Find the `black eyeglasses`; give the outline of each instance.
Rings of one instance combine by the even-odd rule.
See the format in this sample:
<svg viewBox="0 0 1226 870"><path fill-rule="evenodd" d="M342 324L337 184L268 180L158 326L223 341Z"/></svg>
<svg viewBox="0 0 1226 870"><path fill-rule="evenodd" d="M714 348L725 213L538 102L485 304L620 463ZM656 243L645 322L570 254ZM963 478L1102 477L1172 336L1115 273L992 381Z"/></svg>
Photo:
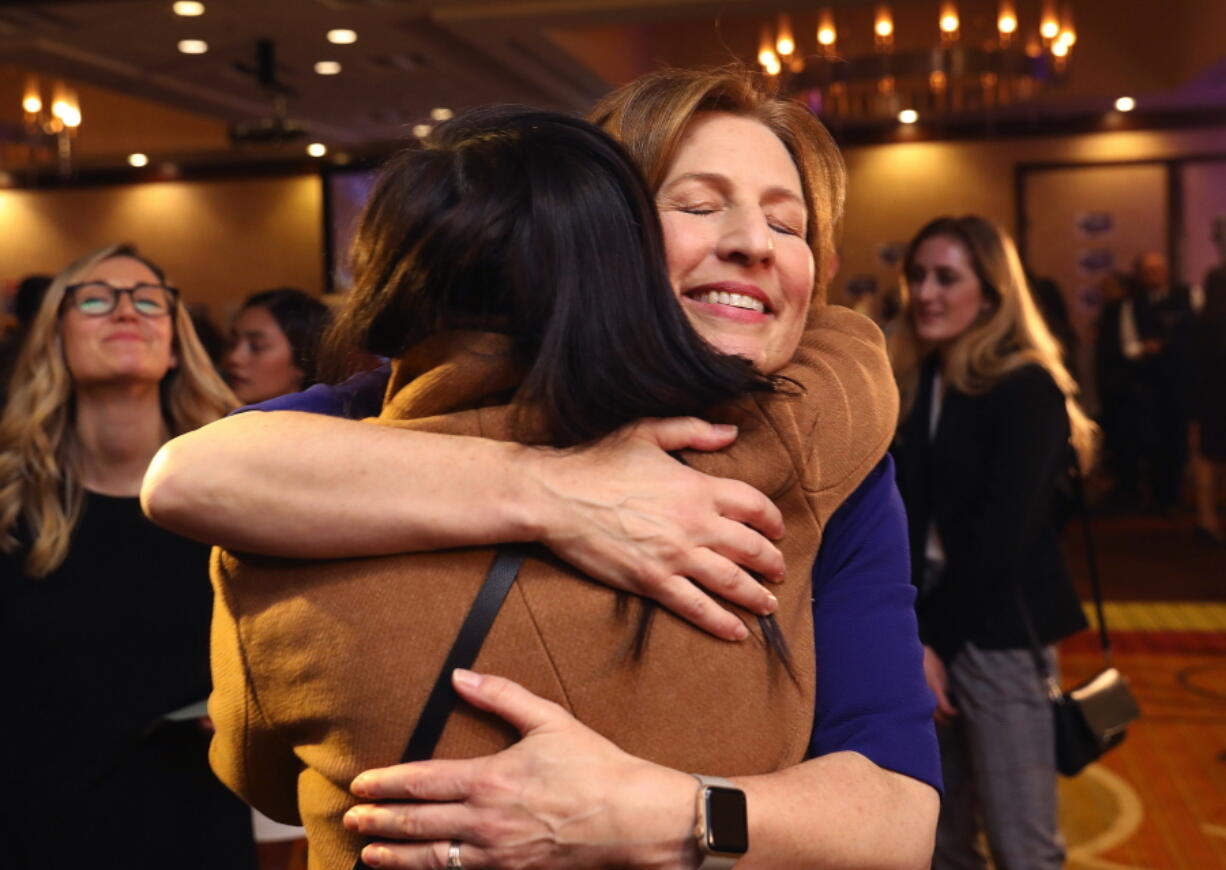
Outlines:
<svg viewBox="0 0 1226 870"><path fill-rule="evenodd" d="M122 294L128 295L136 312L147 317L160 317L170 315L178 301L178 290L169 286L142 283L130 287L118 288L104 282L87 282L66 287L65 304L88 316L107 316L115 310Z"/></svg>

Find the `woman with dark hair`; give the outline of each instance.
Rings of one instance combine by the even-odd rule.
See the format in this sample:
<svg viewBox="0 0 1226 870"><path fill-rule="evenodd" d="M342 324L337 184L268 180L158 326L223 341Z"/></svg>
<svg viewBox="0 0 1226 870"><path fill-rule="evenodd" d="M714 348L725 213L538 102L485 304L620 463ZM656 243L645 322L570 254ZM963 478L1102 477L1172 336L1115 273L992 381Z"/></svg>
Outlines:
<svg viewBox="0 0 1226 870"><path fill-rule="evenodd" d="M197 708L209 692L207 547L159 528L142 516L137 496L148 461L166 440L219 418L236 404L197 340L187 312L159 269L128 246L111 246L85 256L59 274L43 295L14 370L10 397L0 421L0 639L6 703L0 729L4 776L0 814L0 849L6 869L56 868L75 863L146 870L168 866L208 870L254 866L250 811L216 780L207 766L208 734Z"/></svg>
<svg viewBox="0 0 1226 870"><path fill-rule="evenodd" d="M1062 352L1031 296L1013 241L989 220L974 216L938 218L923 227L909 244L904 260L908 308L890 347L905 410L893 450L910 525L911 561L927 680L935 696L945 786L933 868L987 867L979 842L984 833L995 867L1011 870L1063 867L1064 849L1057 821L1055 742L1048 690L1035 662L1032 637L1055 672L1055 643L1087 626L1061 551L1060 532L1067 478L1074 461L1087 470L1093 461L1098 430L1077 403L1077 388L1062 361Z"/></svg>
<svg viewBox="0 0 1226 870"><path fill-rule="evenodd" d="M286 287L258 292L247 298L231 326L229 348L225 355L223 368L227 379L240 401L250 404L299 391L316 382L317 363L321 337L328 323L330 311L323 302L298 289Z"/></svg>
<svg viewBox="0 0 1226 870"><path fill-rule="evenodd" d="M715 115L697 120L662 187L677 207L665 220L711 231L730 220L749 235L734 243L742 254L701 263L691 250L684 273L670 281L651 195L621 150L593 127L553 114L503 110L452 121L391 166L373 192L356 243L354 296L338 328L369 352L397 355L382 424L561 447L585 445L642 416L700 411L740 427L741 439L723 456L688 456L698 469L736 468L738 475L773 493L791 528L782 550L801 574L779 588L775 619L754 627L752 645L724 644L664 614L645 623L640 606L603 587L577 582L573 572L551 560L528 559L478 662L559 703L630 752L683 769L768 774L800 763L809 751L816 682L809 562L823 526L881 456L876 420L822 414L822 436L853 447L843 458L828 452L819 477L812 463L818 410L807 393L856 404L831 367L843 350L800 343L814 284L808 220L798 170L781 143L759 121ZM215 637L214 765L224 779L277 818L303 817L319 866L346 866L360 841L340 827L350 778L365 766L396 759L489 560L489 550L470 549L343 562L288 564L224 553L214 564L220 597ZM846 840L846 864L891 855L924 860L925 785L873 781L876 797L905 795L916 816L864 842ZM694 783L687 775L662 769L649 799L664 799L668 812L649 814L662 839L647 848L693 852L708 867L718 858L689 839ZM452 715L437 756L479 755L508 745L506 728L465 707ZM776 866L829 851L838 834L793 843L786 813L758 828L757 857ZM737 356L720 354L700 338L675 300L681 295L712 320L726 307ZM721 170L723 196L766 219L711 218L704 205L713 176L690 169L699 158ZM824 787L868 774L829 758ZM752 180L742 176L748 152L758 157ZM702 154L731 140L738 144L729 155ZM754 805L771 806L765 781Z"/></svg>

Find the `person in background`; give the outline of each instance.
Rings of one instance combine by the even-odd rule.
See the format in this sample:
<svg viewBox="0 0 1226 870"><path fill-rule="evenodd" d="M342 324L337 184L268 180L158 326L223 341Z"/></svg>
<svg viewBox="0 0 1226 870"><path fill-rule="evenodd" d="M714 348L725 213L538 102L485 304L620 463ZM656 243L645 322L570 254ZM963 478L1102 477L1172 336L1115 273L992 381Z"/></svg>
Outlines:
<svg viewBox="0 0 1226 870"><path fill-rule="evenodd" d="M57 275L43 298L14 371L12 391L0 422L0 659L4 662L5 712L0 725L2 863L11 870L50 870L74 863L145 870L160 868L250 868L254 860L249 810L217 781L207 765L208 732L195 711L209 692L208 645L211 604L206 547L158 528L142 515L137 496L148 462L164 441L223 416L236 402L208 361L175 292L158 268L128 246L96 250Z"/></svg>
<svg viewBox="0 0 1226 870"><path fill-rule="evenodd" d="M1077 362L1079 358L1079 341L1076 330L1073 326L1063 292L1055 279L1027 271L1026 275L1031 294L1049 330L1061 345L1063 362L1075 379L1079 380L1077 370Z"/></svg>
<svg viewBox="0 0 1226 870"><path fill-rule="evenodd" d="M221 372L222 359L228 343L226 336L213 320L208 303L195 303L187 306L197 336L203 348L216 369Z"/></svg>
<svg viewBox="0 0 1226 870"><path fill-rule="evenodd" d="M1221 262L1207 273L1203 282L1204 304L1193 323L1191 345L1192 371L1193 465L1197 518L1196 533L1202 540L1220 546L1226 543L1226 534L1218 517L1217 506L1220 487L1226 479L1226 214L1213 221L1213 237L1221 256Z"/></svg>
<svg viewBox="0 0 1226 870"><path fill-rule="evenodd" d="M20 352L26 332L39 309L43 297L52 280L51 276L41 275L30 275L20 281L14 296L13 313L16 321L14 326L0 341L0 407L2 407L7 390L10 374Z"/></svg>
<svg viewBox="0 0 1226 870"><path fill-rule="evenodd" d="M1075 457L1086 468L1093 456L1096 428L1075 401L1076 386L1062 363L1060 350L1032 299L1012 240L988 220L973 216L937 218L921 229L908 247L903 268L909 296L906 315L892 342L892 358L903 401L903 415L893 450L910 527L913 581L919 590L917 605L927 680L936 697L945 791L938 828L933 868L987 868L978 843L983 830L995 867L1005 870L1054 870L1064 865L1064 849L1057 822L1055 744L1050 704L1035 660L1028 623L1054 672L1054 643L1087 626L1061 552L1059 495Z"/></svg>
<svg viewBox="0 0 1226 870"><path fill-rule="evenodd" d="M1148 483L1149 508L1163 515L1172 515L1178 504L1187 452L1189 409L1189 331L1193 315L1191 293L1186 285L1171 285L1166 258L1157 251L1138 255L1124 298L1104 306L1100 317L1097 352L1098 384L1112 460L1115 487L1109 497L1114 506L1127 510L1142 507L1142 478Z"/></svg>
<svg viewBox="0 0 1226 870"><path fill-rule="evenodd" d="M256 293L247 298L232 324L228 351L224 355L223 369L230 386L244 404L255 403L300 390L315 383L320 340L329 320L329 308L321 301L298 289L285 287Z"/></svg>

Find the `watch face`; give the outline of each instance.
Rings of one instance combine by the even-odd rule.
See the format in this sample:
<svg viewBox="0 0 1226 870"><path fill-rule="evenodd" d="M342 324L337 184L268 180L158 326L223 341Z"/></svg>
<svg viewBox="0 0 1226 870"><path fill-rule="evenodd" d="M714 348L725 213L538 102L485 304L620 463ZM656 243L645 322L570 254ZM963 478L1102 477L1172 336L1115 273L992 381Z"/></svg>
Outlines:
<svg viewBox="0 0 1226 870"><path fill-rule="evenodd" d="M744 854L748 849L747 810L745 794L742 790L717 787L709 787L706 791L707 845L710 850L719 853Z"/></svg>

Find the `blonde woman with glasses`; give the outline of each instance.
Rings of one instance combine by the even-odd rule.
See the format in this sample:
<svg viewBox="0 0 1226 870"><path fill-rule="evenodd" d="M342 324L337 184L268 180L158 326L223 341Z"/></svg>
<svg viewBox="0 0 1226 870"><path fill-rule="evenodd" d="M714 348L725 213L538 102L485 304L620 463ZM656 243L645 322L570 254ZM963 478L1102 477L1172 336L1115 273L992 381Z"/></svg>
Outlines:
<svg viewBox="0 0 1226 870"><path fill-rule="evenodd" d="M211 606L206 547L164 531L142 517L137 496L148 461L166 440L223 416L236 402L208 361L174 288L167 285L161 270L127 246L111 246L86 256L55 278L42 303L16 365L0 429L0 612L7 708L0 731L5 774L0 828L6 868L51 868L77 862L131 868L165 867L167 848L183 848L175 867L252 867L254 857L248 810L213 778L207 764L208 734L191 707L209 692L207 645Z"/></svg>

